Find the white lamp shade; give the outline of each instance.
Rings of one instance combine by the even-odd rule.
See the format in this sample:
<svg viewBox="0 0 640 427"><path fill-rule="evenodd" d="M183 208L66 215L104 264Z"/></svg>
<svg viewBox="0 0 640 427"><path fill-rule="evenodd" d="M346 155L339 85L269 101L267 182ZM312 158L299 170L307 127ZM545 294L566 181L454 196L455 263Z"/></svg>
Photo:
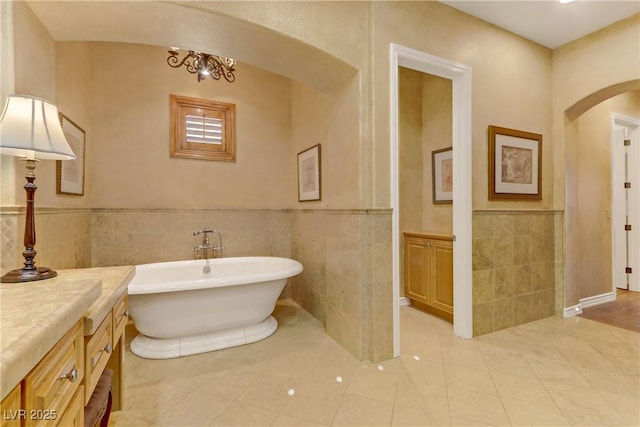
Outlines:
<svg viewBox="0 0 640 427"><path fill-rule="evenodd" d="M10 95L7 99L0 121L0 154L31 158L54 160L68 160L76 158L65 137L60 122L57 107L49 101L26 95Z"/></svg>

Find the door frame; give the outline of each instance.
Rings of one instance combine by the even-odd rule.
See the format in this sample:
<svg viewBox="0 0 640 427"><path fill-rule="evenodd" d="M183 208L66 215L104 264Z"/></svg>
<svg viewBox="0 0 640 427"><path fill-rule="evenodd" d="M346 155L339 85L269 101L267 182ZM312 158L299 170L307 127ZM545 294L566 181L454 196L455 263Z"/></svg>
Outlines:
<svg viewBox="0 0 640 427"><path fill-rule="evenodd" d="M615 261L619 255L616 249L616 236L623 236L622 229L623 224L616 223L616 205L622 202L616 197L620 192L615 190L623 184L615 180L614 171L617 165L616 160L623 148L617 143L615 135L616 129L622 127L627 129L631 132L638 132L640 127L640 119L616 113L611 114L610 126L611 172L611 233L612 281L611 279L613 300L615 299L617 288L615 280ZM637 270L633 285L631 283L628 290L640 291L640 284L638 280L640 272L640 265L634 265ZM633 183L631 188L640 191L640 172L636 169L634 178L636 182ZM636 238L635 247L630 249L631 255L640 254L640 242ZM636 228L640 227L640 220L636 211L636 218L632 218L631 222ZM640 164L640 158L632 159L631 163ZM636 147L634 151L637 158L640 152L640 148ZM640 143L640 141L635 141L636 145Z"/></svg>
<svg viewBox="0 0 640 427"><path fill-rule="evenodd" d="M391 42L390 47L390 182L392 217L392 261L393 283L393 316L394 358L400 355L400 242L399 217L399 123L398 67L400 66L447 79L452 81L453 180L455 184L453 190L453 223L454 245L453 266L454 334L464 338L473 338L472 287L472 138L471 67Z"/></svg>

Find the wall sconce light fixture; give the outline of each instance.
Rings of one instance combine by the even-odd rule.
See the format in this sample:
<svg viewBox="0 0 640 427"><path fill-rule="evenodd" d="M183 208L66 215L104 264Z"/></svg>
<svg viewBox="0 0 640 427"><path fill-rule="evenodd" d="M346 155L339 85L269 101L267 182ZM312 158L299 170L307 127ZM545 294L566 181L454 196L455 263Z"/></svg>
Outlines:
<svg viewBox="0 0 640 427"><path fill-rule="evenodd" d="M171 48L167 62L172 68L178 68L184 65L189 73L196 74L199 82L208 77L218 80L222 77L229 82L235 81L235 59L189 50L182 60L179 59L179 53L177 48Z"/></svg>
<svg viewBox="0 0 640 427"><path fill-rule="evenodd" d="M12 95L7 98L5 106L0 119L0 154L21 157L26 163L27 172L26 177L27 182L24 186L26 193L26 216L24 240L25 249L23 253L25 260L23 268L11 271L1 277L0 282L22 282L42 280L57 276L56 272L46 267L36 267L34 259L36 255L35 247L36 239L36 234L34 208L34 197L37 187L34 183L35 177L34 173L36 162L41 159L52 160L68 160L76 158L65 137L61 126L57 107L48 101L27 95Z"/></svg>

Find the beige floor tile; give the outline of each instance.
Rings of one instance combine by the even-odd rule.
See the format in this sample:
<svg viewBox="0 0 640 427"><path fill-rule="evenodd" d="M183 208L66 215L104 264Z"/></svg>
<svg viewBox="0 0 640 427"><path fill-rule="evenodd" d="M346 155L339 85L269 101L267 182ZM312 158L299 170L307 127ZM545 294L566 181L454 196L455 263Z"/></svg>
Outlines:
<svg viewBox="0 0 640 427"><path fill-rule="evenodd" d="M497 394L497 391L491 376L486 368L472 368L453 365L445 365L445 371L447 387L460 388L479 393L490 394Z"/></svg>
<svg viewBox="0 0 640 427"><path fill-rule="evenodd" d="M595 350L591 349L591 350L578 352L574 351L563 352L564 357L575 367L579 369L580 368L596 369L601 371L616 372L621 372L620 368L603 355Z"/></svg>
<svg viewBox="0 0 640 427"><path fill-rule="evenodd" d="M222 426L229 427L236 426L240 427L249 426L259 427L264 426L270 426L276 418L278 414L277 412L263 409L248 405L243 404L238 402L234 402L217 418L209 425L214 426Z"/></svg>
<svg viewBox="0 0 640 427"><path fill-rule="evenodd" d="M449 400L447 392L447 387L443 385L437 385L426 383L418 383L417 387L422 397L424 409L428 412L449 412Z"/></svg>
<svg viewBox="0 0 640 427"><path fill-rule="evenodd" d="M454 365L469 368L475 368L485 370L486 366L482 354L480 350L468 348L465 349L457 347L443 347L442 351L443 363L447 365Z"/></svg>
<svg viewBox="0 0 640 427"><path fill-rule="evenodd" d="M283 409L281 414L285 414L312 422L326 425L330 424L336 413L344 395L347 387L344 383L337 382L334 378L318 378L314 381L307 380L301 381Z"/></svg>
<svg viewBox="0 0 640 427"><path fill-rule="evenodd" d="M579 369L581 373L593 387L601 391L605 391L635 397L640 401L640 391L637 383L632 379L622 373L602 371L593 369Z"/></svg>
<svg viewBox="0 0 640 427"><path fill-rule="evenodd" d="M559 408L552 402L551 405L547 404L543 404L527 401L503 398L502 401L510 422L514 426L535 426L539 427L546 426L554 427L561 426L568 426L569 424Z"/></svg>
<svg viewBox="0 0 640 427"><path fill-rule="evenodd" d="M536 403L546 405L555 405L553 400L542 383L536 378L515 376L496 372L491 374L499 395L502 399L506 398Z"/></svg>
<svg viewBox="0 0 640 427"><path fill-rule="evenodd" d="M237 402L276 412L280 412L293 396L288 394L290 390L295 393L296 384L294 380L290 378L280 377L274 377L270 375L265 375L258 378L253 384L249 385L245 391L236 399Z"/></svg>
<svg viewBox="0 0 640 427"><path fill-rule="evenodd" d="M320 424L309 421L284 414L279 414L270 426L275 427L328 427L330 424Z"/></svg>
<svg viewBox="0 0 640 427"><path fill-rule="evenodd" d="M193 390L183 388L160 382L156 384L132 388L126 391L126 407L129 412L137 418L141 418L152 424L157 424L162 422L164 415L193 392Z"/></svg>
<svg viewBox="0 0 640 427"><path fill-rule="evenodd" d="M416 382L440 385L446 385L445 369L444 365L440 362L429 360L417 360L413 359L411 360L407 360L405 364L405 371L414 378L415 378Z"/></svg>
<svg viewBox="0 0 640 427"><path fill-rule="evenodd" d="M247 390L248 387L258 381L259 375L241 368L236 368L225 371L208 374L204 372L196 381L198 391L207 394L224 398L235 399Z"/></svg>
<svg viewBox="0 0 640 427"><path fill-rule="evenodd" d="M590 386L589 382L580 373L580 372L567 363L554 362L547 360L543 361L530 361L529 363L539 379L544 383L549 382L563 383L579 387L586 387Z"/></svg>
<svg viewBox="0 0 640 427"><path fill-rule="evenodd" d="M293 302L278 302L275 314L280 326L273 336L254 344L190 357L158 361L138 358L127 351L125 366L126 388L126 410L112 413L110 425L119 427L201 425L241 426L313 426L346 425L358 426L421 425L509 425L640 426L640 335L591 321L551 317L468 340L453 336L452 325L409 307L401 307L401 357L380 363L361 362L325 334L322 324Z"/></svg>
<svg viewBox="0 0 640 427"><path fill-rule="evenodd" d="M334 426L357 426L361 427L368 426L390 426L393 412L393 403L384 401L375 400L347 393L344 397L337 412L332 424Z"/></svg>
<svg viewBox="0 0 640 427"><path fill-rule="evenodd" d="M452 425L456 425L453 420L456 419L468 420L486 425L507 425L509 420L503 406L501 399L496 395L478 393L465 389L448 387L449 412L452 418Z"/></svg>
<svg viewBox="0 0 640 427"><path fill-rule="evenodd" d="M606 400L602 396L598 391L590 386L577 386L560 383L546 382L545 386L551 395L557 405L563 412L568 411L575 413L580 412L609 420L613 424L621 422L621 417L612 405Z"/></svg>
<svg viewBox="0 0 640 427"><path fill-rule="evenodd" d="M604 356L618 367L620 371L626 375L633 376L640 376L640 358L624 356L618 356L606 355Z"/></svg>
<svg viewBox="0 0 640 427"><path fill-rule="evenodd" d="M234 402L230 399L223 399L198 392L191 392L188 396L175 406L164 413L161 422L164 425L177 427L182 426L186 427L207 426L211 425L218 416Z"/></svg>
<svg viewBox="0 0 640 427"><path fill-rule="evenodd" d="M640 399L636 396L622 395L617 393L613 393L604 391L600 391L601 396L622 416L621 425L640 426Z"/></svg>
<svg viewBox="0 0 640 427"><path fill-rule="evenodd" d="M373 367L366 367L354 375L347 389L347 393L371 399L393 402L395 399L398 379L396 375L390 374L385 371L381 371Z"/></svg>
<svg viewBox="0 0 640 427"><path fill-rule="evenodd" d="M484 360L487 367L491 373L500 373L525 377L536 377L535 373L532 369L523 355L518 352L513 352L502 349L483 349L482 351Z"/></svg>
<svg viewBox="0 0 640 427"><path fill-rule="evenodd" d="M439 426L451 426L448 413L427 413L426 411L412 407L405 406L397 403L394 407L391 426L396 427L416 427Z"/></svg>

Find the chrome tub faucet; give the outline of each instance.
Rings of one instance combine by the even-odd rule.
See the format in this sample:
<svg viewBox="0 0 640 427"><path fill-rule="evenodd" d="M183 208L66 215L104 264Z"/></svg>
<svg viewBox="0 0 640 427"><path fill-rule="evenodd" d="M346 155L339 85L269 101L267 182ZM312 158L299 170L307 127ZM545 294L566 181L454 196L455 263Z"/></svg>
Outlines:
<svg viewBox="0 0 640 427"><path fill-rule="evenodd" d="M210 229L204 228L205 229L194 231L192 236L196 236L202 234L203 238L202 244L194 247L193 250L194 255L194 259L209 259L209 251L211 251L212 257L210 258L223 258L223 251L222 237L220 231L214 229ZM209 235L213 233L217 234L218 240L219 245L211 244L210 242Z"/></svg>

